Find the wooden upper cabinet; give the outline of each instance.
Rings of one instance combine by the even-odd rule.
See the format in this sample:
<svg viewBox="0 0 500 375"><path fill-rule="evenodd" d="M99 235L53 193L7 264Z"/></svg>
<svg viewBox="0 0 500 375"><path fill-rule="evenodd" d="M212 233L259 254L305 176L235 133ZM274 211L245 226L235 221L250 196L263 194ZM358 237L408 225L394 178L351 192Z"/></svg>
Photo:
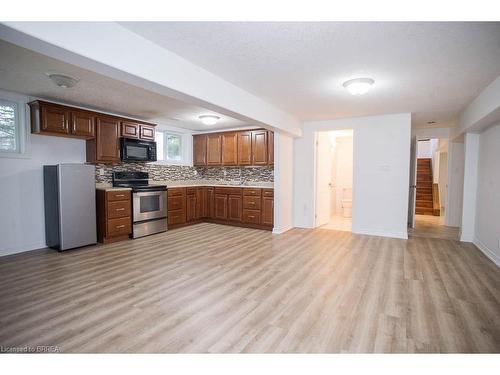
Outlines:
<svg viewBox="0 0 500 375"><path fill-rule="evenodd" d="M274 132L272 131L268 131L268 163L269 165L273 165L274 163Z"/></svg>
<svg viewBox="0 0 500 375"><path fill-rule="evenodd" d="M128 138L138 139L139 137L139 124L134 122L128 121L122 121L121 124L121 137Z"/></svg>
<svg viewBox="0 0 500 375"><path fill-rule="evenodd" d="M54 133L64 135L70 134L69 126L70 116L70 111L66 108L62 106L42 102L39 105L38 109L40 112L39 125L34 132L43 134L44 132L49 134Z"/></svg>
<svg viewBox="0 0 500 375"><path fill-rule="evenodd" d="M207 164L207 135L193 135L193 164L196 166L203 166Z"/></svg>
<svg viewBox="0 0 500 375"><path fill-rule="evenodd" d="M119 162L120 160L119 144L120 130L120 119L111 117L104 117L98 116L96 119L96 128L95 151L95 160L87 160L91 162ZM87 158L89 159L89 142L87 145Z"/></svg>
<svg viewBox="0 0 500 375"><path fill-rule="evenodd" d="M143 124L139 124L139 138L144 140L153 141L155 140L155 127L152 125Z"/></svg>
<svg viewBox="0 0 500 375"><path fill-rule="evenodd" d="M252 132L252 165L268 165L268 152L267 131L265 130L257 130Z"/></svg>
<svg viewBox="0 0 500 375"><path fill-rule="evenodd" d="M82 111L71 111L71 134L80 137L89 139L94 138L95 134L95 116L92 112Z"/></svg>
<svg viewBox="0 0 500 375"><path fill-rule="evenodd" d="M222 138L220 134L207 134L207 165L221 165L222 159L222 143L221 138Z"/></svg>
<svg viewBox="0 0 500 375"><path fill-rule="evenodd" d="M242 132L238 132L238 150L237 154L238 158L238 165L251 165L252 161L252 135L250 131L246 131Z"/></svg>
<svg viewBox="0 0 500 375"><path fill-rule="evenodd" d="M222 165L230 165L230 166L238 164L238 133L234 132L227 133L222 133L221 138L222 136Z"/></svg>

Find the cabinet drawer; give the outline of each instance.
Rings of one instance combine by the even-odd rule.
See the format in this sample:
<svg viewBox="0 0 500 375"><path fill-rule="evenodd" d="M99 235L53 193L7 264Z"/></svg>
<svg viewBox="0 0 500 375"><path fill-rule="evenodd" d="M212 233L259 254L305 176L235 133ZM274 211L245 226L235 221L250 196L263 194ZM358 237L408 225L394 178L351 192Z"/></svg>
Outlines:
<svg viewBox="0 0 500 375"><path fill-rule="evenodd" d="M215 187L215 194L219 194L236 195L240 195L242 194L242 190L241 188L223 187Z"/></svg>
<svg viewBox="0 0 500 375"><path fill-rule="evenodd" d="M167 209L168 211L172 211L181 209L185 209L186 199L184 196L169 196L168 199L167 205Z"/></svg>
<svg viewBox="0 0 500 375"><path fill-rule="evenodd" d="M129 201L113 201L108 203L107 208L107 218L109 219L126 217L130 217L131 211L131 206Z"/></svg>
<svg viewBox="0 0 500 375"><path fill-rule="evenodd" d="M261 195L261 189L257 188L244 188L243 191L243 195L248 196L253 196L260 197Z"/></svg>
<svg viewBox="0 0 500 375"><path fill-rule="evenodd" d="M121 218L109 219L107 222L107 236L114 236L130 234L131 232L131 221L130 217L125 217L127 218Z"/></svg>
<svg viewBox="0 0 500 375"><path fill-rule="evenodd" d="M184 188L169 188L168 187L167 192L168 197L177 196L181 196L186 194L186 189Z"/></svg>
<svg viewBox="0 0 500 375"><path fill-rule="evenodd" d="M167 217L168 221L168 225L172 225L183 224L186 222L186 211L184 210L175 210L173 211L168 211L168 215Z"/></svg>
<svg viewBox="0 0 500 375"><path fill-rule="evenodd" d="M243 211L242 220L244 223L259 224L260 224L261 212L258 210L254 210L244 209Z"/></svg>
<svg viewBox="0 0 500 375"><path fill-rule="evenodd" d="M190 187L186 188L186 194L195 194L196 192L196 187Z"/></svg>
<svg viewBox="0 0 500 375"><path fill-rule="evenodd" d="M274 195L274 189L263 189L262 191L262 195L265 197L273 197Z"/></svg>
<svg viewBox="0 0 500 375"><path fill-rule="evenodd" d="M121 201L126 200L130 201L130 191L121 190L119 191L108 191L106 192L106 196L108 201Z"/></svg>
<svg viewBox="0 0 500 375"><path fill-rule="evenodd" d="M243 196L243 208L245 209L260 210L261 208L261 200L260 196Z"/></svg>

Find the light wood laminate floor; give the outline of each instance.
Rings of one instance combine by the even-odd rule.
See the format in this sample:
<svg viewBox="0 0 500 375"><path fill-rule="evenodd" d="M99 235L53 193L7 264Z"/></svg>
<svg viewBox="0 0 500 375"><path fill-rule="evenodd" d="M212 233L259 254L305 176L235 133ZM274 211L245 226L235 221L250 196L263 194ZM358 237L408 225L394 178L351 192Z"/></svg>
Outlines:
<svg viewBox="0 0 500 375"><path fill-rule="evenodd" d="M339 231L295 229L278 236L265 231L203 223L136 240L60 253L50 250L41 250L0 258L0 346L55 345L63 352L194 352L198 353L245 352L331 352L500 352L500 270L473 245L452 240L418 237L403 240L354 234Z"/></svg>

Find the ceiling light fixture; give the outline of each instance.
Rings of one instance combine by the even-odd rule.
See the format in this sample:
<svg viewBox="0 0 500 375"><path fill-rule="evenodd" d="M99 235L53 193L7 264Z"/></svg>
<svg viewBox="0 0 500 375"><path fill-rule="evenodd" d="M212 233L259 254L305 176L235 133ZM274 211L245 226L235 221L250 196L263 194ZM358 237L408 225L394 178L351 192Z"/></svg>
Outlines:
<svg viewBox="0 0 500 375"><path fill-rule="evenodd" d="M78 79L62 74L50 73L46 73L47 76L58 86L62 88L71 88L75 86L78 82Z"/></svg>
<svg viewBox="0 0 500 375"><path fill-rule="evenodd" d="M220 118L220 117L213 115L201 115L203 116L199 116L199 118L203 124L208 125L215 125L218 121Z"/></svg>
<svg viewBox="0 0 500 375"><path fill-rule="evenodd" d="M352 79L344 82L343 87L347 89L352 95L362 95L368 92L371 87L374 83L374 80L371 78L355 78L357 79Z"/></svg>

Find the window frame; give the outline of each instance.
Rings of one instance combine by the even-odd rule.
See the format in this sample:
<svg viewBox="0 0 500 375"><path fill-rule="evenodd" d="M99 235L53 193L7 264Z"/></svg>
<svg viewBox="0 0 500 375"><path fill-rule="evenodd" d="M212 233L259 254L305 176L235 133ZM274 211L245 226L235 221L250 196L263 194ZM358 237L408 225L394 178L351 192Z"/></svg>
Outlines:
<svg viewBox="0 0 500 375"><path fill-rule="evenodd" d="M157 160L154 164L165 165L176 165L189 166L191 162L188 158L188 153L187 134L167 129L155 129L156 133L161 133L163 141L163 155L164 160ZM166 159L167 155L167 137L170 135L176 136L180 138L180 160L170 160Z"/></svg>
<svg viewBox="0 0 500 375"><path fill-rule="evenodd" d="M29 119L28 108L27 101L28 103L28 97L0 90L0 102L15 104L17 112L16 135L17 146L15 151L8 151L0 150L0 158L30 158L29 149L29 136L30 132L28 130L29 122L26 120Z"/></svg>

